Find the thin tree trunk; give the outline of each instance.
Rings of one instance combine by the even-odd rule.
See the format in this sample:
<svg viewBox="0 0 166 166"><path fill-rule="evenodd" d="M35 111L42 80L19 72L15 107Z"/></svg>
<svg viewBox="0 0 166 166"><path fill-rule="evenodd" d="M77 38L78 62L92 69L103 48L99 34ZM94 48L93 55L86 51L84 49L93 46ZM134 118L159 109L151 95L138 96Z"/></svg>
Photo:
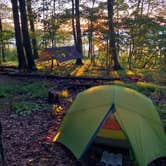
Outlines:
<svg viewBox="0 0 166 166"><path fill-rule="evenodd" d="M74 0L72 0L72 25L73 35L75 46L77 45L77 38L76 34L75 21L75 5Z"/></svg>
<svg viewBox="0 0 166 166"><path fill-rule="evenodd" d="M151 0L149 0L148 3L147 16L149 16L151 4Z"/></svg>
<svg viewBox="0 0 166 166"><path fill-rule="evenodd" d="M0 40L1 44L0 42L0 48L1 48L3 38L2 40L2 21L0 16ZM2 51L0 50L0 65L2 62Z"/></svg>
<svg viewBox="0 0 166 166"><path fill-rule="evenodd" d="M4 45L3 38L1 38L0 43L1 41L0 46L2 58L2 62L5 62L5 50ZM1 16L0 18L0 33L2 34L3 33L2 22ZM1 36L2 36L2 35L1 34Z"/></svg>
<svg viewBox="0 0 166 166"><path fill-rule="evenodd" d="M23 38L23 42L26 54L28 65L27 67L29 71L31 71L36 70L33 56L32 55L32 51L30 42L30 38L28 30L27 16L26 11L25 0L19 0L20 9L21 19L22 30Z"/></svg>
<svg viewBox="0 0 166 166"><path fill-rule="evenodd" d="M132 48L132 44L130 40L130 46L128 58L128 62L129 70L131 70L132 58L133 52Z"/></svg>
<svg viewBox="0 0 166 166"><path fill-rule="evenodd" d="M20 24L18 10L18 4L17 0L11 0L12 4L12 8L13 14L14 25L15 33L16 43L18 58L18 63L19 61L18 68L21 69L25 69L26 67L26 60L24 54L22 39L21 29L20 28Z"/></svg>
<svg viewBox="0 0 166 166"><path fill-rule="evenodd" d="M56 47L56 42L55 33L56 35L55 30L56 30L55 27L55 22L56 14L55 9L56 11L56 5L55 0L53 0L53 14L52 15L54 23L53 21L53 23L52 36L53 34L52 43L52 47Z"/></svg>
<svg viewBox="0 0 166 166"><path fill-rule="evenodd" d="M119 40L120 36L119 33L120 35L119 31L120 29L118 26L117 31L117 37L118 35L116 44L117 50L116 48L117 52L118 56L119 55L120 49L120 43L119 45L120 39ZM118 9L119 5L120 4L116 3L116 15L117 19L116 17L116 22L118 25L119 27L119 7Z"/></svg>
<svg viewBox="0 0 166 166"><path fill-rule="evenodd" d="M141 9L140 13L141 17L143 16L144 4L144 0L142 0L141 5Z"/></svg>
<svg viewBox="0 0 166 166"><path fill-rule="evenodd" d="M81 34L80 19L80 15L79 4L79 0L75 0L75 6L76 20L76 26L77 38L77 42L76 47L78 52L82 55L82 41ZM82 60L80 57L78 60L77 58L76 64L78 65L82 65L83 63L82 64Z"/></svg>
<svg viewBox="0 0 166 166"><path fill-rule="evenodd" d="M92 37L91 32L89 32L88 37L89 46L88 51L88 56L91 60L92 52Z"/></svg>
<svg viewBox="0 0 166 166"><path fill-rule="evenodd" d="M141 0L138 0L137 5L137 10L136 8L137 14L139 14L140 8Z"/></svg>
<svg viewBox="0 0 166 166"><path fill-rule="evenodd" d="M42 10L43 18L43 38L42 36L43 43L43 45L46 49L47 47L47 43L45 35L46 31L46 27L45 16L45 0L42 0L43 6L43 12Z"/></svg>
<svg viewBox="0 0 166 166"><path fill-rule="evenodd" d="M30 28L31 32L33 33L32 38L32 42L33 52L33 56L36 60L39 56L38 54L37 41L35 36L35 32L34 19L33 13L31 5L32 5L31 2L31 0L27 0L27 9L29 18Z"/></svg>
<svg viewBox="0 0 166 166"><path fill-rule="evenodd" d="M92 11L90 23L89 34L89 45L88 56L90 57L92 65L94 62L94 50L93 35L93 23L92 19L93 15L93 12ZM93 0L92 3L91 11L92 10L94 9L95 0Z"/></svg>
<svg viewBox="0 0 166 166"><path fill-rule="evenodd" d="M113 60L114 64L113 68L116 70L122 69L121 68L121 67L118 61L117 52L116 53L115 34L114 30L113 17L113 10L114 0L108 0L107 3L108 10L109 26L109 54L112 55Z"/></svg>

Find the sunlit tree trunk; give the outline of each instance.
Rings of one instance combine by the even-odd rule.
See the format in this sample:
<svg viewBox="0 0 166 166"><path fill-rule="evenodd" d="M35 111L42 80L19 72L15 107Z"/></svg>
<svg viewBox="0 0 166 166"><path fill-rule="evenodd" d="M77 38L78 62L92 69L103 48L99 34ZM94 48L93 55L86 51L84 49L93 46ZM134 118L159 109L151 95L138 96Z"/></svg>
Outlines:
<svg viewBox="0 0 166 166"><path fill-rule="evenodd" d="M114 12L113 11L114 0L107 0L108 13L108 17L109 21L108 20L109 26L109 54L113 56L112 57L114 64L113 68L116 70L122 69L121 68L121 67L118 61L117 52L116 53L115 34L114 29L113 16Z"/></svg>
<svg viewBox="0 0 166 166"><path fill-rule="evenodd" d="M14 23L15 34L16 42L17 49L18 59L19 64L18 67L20 69L25 69L26 67L26 60L24 54L22 39L22 36L20 27L20 23L18 11L18 4L17 0L11 0L12 4L13 17Z"/></svg>
<svg viewBox="0 0 166 166"><path fill-rule="evenodd" d="M31 32L33 33L32 36L32 42L33 52L33 56L36 60L39 56L38 56L37 41L35 36L35 32L34 19L32 8L31 6L32 4L31 5L32 1L31 0L27 0L27 9L29 18L30 28Z"/></svg>
<svg viewBox="0 0 166 166"><path fill-rule="evenodd" d="M32 51L30 42L30 38L28 30L27 16L26 11L25 0L19 0L20 9L21 19L22 32L23 36L23 42L26 54L27 60L28 67L27 65L27 67L29 71L31 71L35 70L35 66L34 59L32 55Z"/></svg>

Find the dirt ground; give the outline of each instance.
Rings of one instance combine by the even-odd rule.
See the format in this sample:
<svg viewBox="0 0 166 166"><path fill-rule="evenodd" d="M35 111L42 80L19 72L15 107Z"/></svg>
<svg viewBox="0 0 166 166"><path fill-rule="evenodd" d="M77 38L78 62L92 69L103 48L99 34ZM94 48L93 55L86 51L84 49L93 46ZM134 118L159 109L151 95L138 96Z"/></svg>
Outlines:
<svg viewBox="0 0 166 166"><path fill-rule="evenodd" d="M30 165L37 166L47 166L52 164L55 165L69 165L73 166L75 162L74 158L69 152L65 150L65 148L58 144L53 144L51 140L60 124L63 115L62 114L59 116L52 113L52 105L48 105L45 109L34 113L30 115L22 116L14 116L10 107L10 100L13 100L10 96L8 105L5 109L0 111L0 120L3 128L2 137L4 151L5 159L7 166L32 166ZM21 87L22 82L26 81L26 79L15 79L5 76L0 76L0 85L5 84L20 84ZM48 100L44 98L42 102L48 104ZM51 83L54 84L54 82Z"/></svg>
<svg viewBox="0 0 166 166"><path fill-rule="evenodd" d="M3 145L6 164L8 166L75 166L79 165L86 166L101 166L105 164L100 163L101 153L101 148L99 147L96 148L95 146L90 150L84 162L78 162L74 157L71 152L61 145L56 143L52 143L52 139L54 135L59 127L62 120L70 105L70 103L62 100L61 102L63 106L63 110L59 113L53 114L51 110L53 105L50 105L42 110L34 113L30 115L22 116L13 116L12 111L10 107L10 102L8 106L5 110L0 110L0 120L2 124L3 131L2 136ZM12 83L21 84L19 83L27 80L23 79L16 79L5 76L0 76L0 84ZM162 160L156 164L152 164L151 166L159 165L161 166L165 166L165 160ZM125 162L125 166L132 166L131 162L127 162L128 158ZM56 85L54 81L50 81L50 86ZM42 102L48 104L48 100L44 98Z"/></svg>

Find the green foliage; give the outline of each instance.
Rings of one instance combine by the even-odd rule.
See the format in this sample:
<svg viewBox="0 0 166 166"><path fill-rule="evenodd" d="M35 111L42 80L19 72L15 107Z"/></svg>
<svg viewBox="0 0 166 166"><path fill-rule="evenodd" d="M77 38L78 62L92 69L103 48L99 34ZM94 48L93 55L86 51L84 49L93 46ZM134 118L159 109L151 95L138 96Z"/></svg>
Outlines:
<svg viewBox="0 0 166 166"><path fill-rule="evenodd" d="M44 108L48 105L44 104L39 104L34 102L28 101L17 101L19 102L14 102L12 105L13 116L14 115L21 115L23 116L30 115L35 112L39 111L44 110Z"/></svg>
<svg viewBox="0 0 166 166"><path fill-rule="evenodd" d="M144 94L148 95L154 92L155 92L156 89L166 89L166 87L162 87L152 83L143 82L131 83L125 83L121 81L114 81L113 84L114 84L130 88L138 91Z"/></svg>
<svg viewBox="0 0 166 166"><path fill-rule="evenodd" d="M14 93L15 91L16 93L16 90L17 86L11 85L0 85L0 98L5 98Z"/></svg>
<svg viewBox="0 0 166 166"><path fill-rule="evenodd" d="M29 83L21 88L19 90L20 93L25 94L32 97L37 98L47 97L48 91L48 85L46 83L42 82L31 82L33 83Z"/></svg>
<svg viewBox="0 0 166 166"><path fill-rule="evenodd" d="M15 80L11 79L10 81L8 80L4 80L0 81L0 100L1 110L11 109L12 111L11 117L12 116L20 115L23 116L30 115L35 112L48 109L48 104L44 101L46 101L45 98L47 97L48 91L48 84L47 80L46 82L40 81L42 82L34 82L34 80L24 81L26 80Z"/></svg>
<svg viewBox="0 0 166 166"><path fill-rule="evenodd" d="M129 56L131 57L132 64L130 64L134 67L143 68L154 68L158 67L163 58L161 56L163 55L164 51L164 47L163 42L164 44L165 27L161 24L163 24L163 20L160 20L156 21L157 18L155 19L148 16L136 16L138 17L130 18L125 18L123 19L123 23L126 27L123 33L120 35L121 39L121 47L130 50Z"/></svg>
<svg viewBox="0 0 166 166"><path fill-rule="evenodd" d="M7 97L7 96L10 92L10 88L2 87L1 85L0 90L0 98L2 98Z"/></svg>

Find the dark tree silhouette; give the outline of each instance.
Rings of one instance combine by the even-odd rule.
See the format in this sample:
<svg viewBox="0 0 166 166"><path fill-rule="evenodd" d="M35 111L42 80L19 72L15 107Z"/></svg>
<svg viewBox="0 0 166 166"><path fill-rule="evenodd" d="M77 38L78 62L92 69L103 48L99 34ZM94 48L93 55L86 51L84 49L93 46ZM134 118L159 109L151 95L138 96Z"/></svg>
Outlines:
<svg viewBox="0 0 166 166"><path fill-rule="evenodd" d="M31 5L32 5L32 0L27 0L27 9L29 18L30 28L31 32L33 33L32 38L32 42L33 52L33 56L36 60L39 56L38 56L37 41L35 35L34 19L33 13Z"/></svg>
<svg viewBox="0 0 166 166"><path fill-rule="evenodd" d="M0 43L0 50L2 57L2 61L5 62L5 52L4 43L2 38L2 34L1 36ZM4 33L3 32L2 23L1 15L0 17L0 34ZM0 57L0 61L1 63L1 59Z"/></svg>
<svg viewBox="0 0 166 166"><path fill-rule="evenodd" d="M18 68L21 69L25 69L26 67L26 59L25 59L23 46L22 39L20 24L19 17L18 8L18 4L17 0L11 0L12 5L13 17L14 21L14 25L15 33L16 43L18 58Z"/></svg>
<svg viewBox="0 0 166 166"><path fill-rule="evenodd" d="M26 54L27 60L27 69L30 71L32 71L36 69L35 66L34 59L32 53L31 45L30 42L30 38L28 30L28 24L27 20L26 7L25 0L19 0L20 11L21 17L22 34L23 36L23 42Z"/></svg>
<svg viewBox="0 0 166 166"><path fill-rule="evenodd" d="M75 9L76 23L76 42L77 40L76 44L76 48L78 52L82 55L83 55L82 50L82 41L81 34L80 19L80 9L79 11L80 1L79 0L75 0ZM82 60L80 57L78 60L77 58L76 64L78 65L82 65Z"/></svg>
<svg viewBox="0 0 166 166"><path fill-rule="evenodd" d="M121 68L121 67L118 61L117 52L116 53L115 34L114 29L113 16L114 12L113 11L114 0L107 0L108 15L109 31L109 54L113 56L112 57L114 64L113 68L116 70L122 69Z"/></svg>

